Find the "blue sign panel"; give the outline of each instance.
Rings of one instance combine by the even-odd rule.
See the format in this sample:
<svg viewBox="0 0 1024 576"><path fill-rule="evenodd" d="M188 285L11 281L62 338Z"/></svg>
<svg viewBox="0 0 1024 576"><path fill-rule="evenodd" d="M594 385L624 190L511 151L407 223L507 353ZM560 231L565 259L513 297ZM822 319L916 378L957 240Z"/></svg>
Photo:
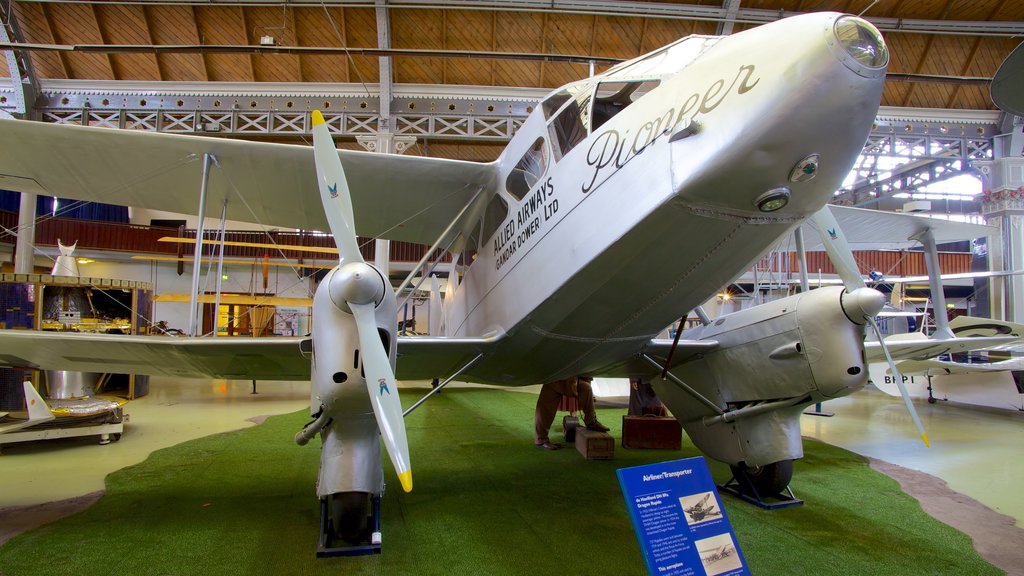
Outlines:
<svg viewBox="0 0 1024 576"><path fill-rule="evenodd" d="M648 572L651 576L728 576L751 575L723 508L705 460L702 456L642 466L619 469L617 474L644 557Z"/></svg>

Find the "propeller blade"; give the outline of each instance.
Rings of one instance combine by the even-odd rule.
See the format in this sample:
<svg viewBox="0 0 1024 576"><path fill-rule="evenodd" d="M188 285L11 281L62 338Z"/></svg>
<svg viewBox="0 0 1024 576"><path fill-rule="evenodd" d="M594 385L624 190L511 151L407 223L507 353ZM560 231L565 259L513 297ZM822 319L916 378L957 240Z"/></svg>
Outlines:
<svg viewBox="0 0 1024 576"><path fill-rule="evenodd" d="M388 356L379 337L375 317L375 307L372 302L365 304L348 303L355 319L361 350L365 379L369 395L386 448L405 492L412 491L412 478L407 437L402 410L394 375Z"/></svg>
<svg viewBox="0 0 1024 576"><path fill-rule="evenodd" d="M850 292L858 288L862 288L866 286L855 261L851 250L834 216L827 205L813 214L809 220L821 237L826 251L838 274L842 279L846 288Z"/></svg>
<svg viewBox="0 0 1024 576"><path fill-rule="evenodd" d="M331 231L337 245L341 262L359 262L363 261L357 242L350 193L340 159L327 125L320 111L314 110L312 114L314 153L317 178L322 201Z"/></svg>
<svg viewBox="0 0 1024 576"><path fill-rule="evenodd" d="M926 447L930 447L930 443L926 434L922 423L911 400L908 392L903 382L903 378L896 366L889 352L880 329L872 317L865 316L872 327L880 344L882 350L890 367L893 377L898 387L907 409L911 416Z"/></svg>

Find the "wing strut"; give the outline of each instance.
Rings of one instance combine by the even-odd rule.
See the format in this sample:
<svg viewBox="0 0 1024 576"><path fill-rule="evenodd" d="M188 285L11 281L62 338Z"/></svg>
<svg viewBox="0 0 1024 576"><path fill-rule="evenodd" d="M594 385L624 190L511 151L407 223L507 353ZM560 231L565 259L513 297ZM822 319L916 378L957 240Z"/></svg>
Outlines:
<svg viewBox="0 0 1024 576"><path fill-rule="evenodd" d="M471 367L483 357L483 353L479 353L479 354L463 366L407 409L403 412L403 417L407 417L410 413L426 401L431 396L439 392L452 381Z"/></svg>
<svg viewBox="0 0 1024 576"><path fill-rule="evenodd" d="M706 406L713 410L716 414L721 415L726 414L720 407L681 380L669 371L665 370L664 374L668 379L685 392ZM641 354L642 358L654 367L661 370L663 366L646 354Z"/></svg>

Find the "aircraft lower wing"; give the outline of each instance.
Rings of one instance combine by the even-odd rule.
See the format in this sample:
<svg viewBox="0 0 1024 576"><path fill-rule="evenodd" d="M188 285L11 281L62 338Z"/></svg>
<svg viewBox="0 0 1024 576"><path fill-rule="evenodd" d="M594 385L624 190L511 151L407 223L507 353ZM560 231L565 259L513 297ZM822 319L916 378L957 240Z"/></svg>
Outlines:
<svg viewBox="0 0 1024 576"><path fill-rule="evenodd" d="M925 360L945 354L972 351L1007 345L1019 341L1018 337L1010 336L998 336L943 339L933 339L917 334L911 334L901 338L887 338L885 343L894 361L907 360ZM864 346L868 363L885 362L885 356L881 346L878 341L867 341Z"/></svg>
<svg viewBox="0 0 1024 576"><path fill-rule="evenodd" d="M999 362L967 363L953 362L933 359L920 361L916 360L911 360L899 363L897 367L902 372L910 373L931 370L933 375L942 373L949 374L959 374L983 372L995 372L1021 369L1024 365L1020 359L1012 359Z"/></svg>
<svg viewBox="0 0 1024 576"><path fill-rule="evenodd" d="M644 347L640 355L634 356L622 362L598 370L597 375L610 378L626 378L635 376L639 374L646 374L652 376L660 373L671 353L670 369L700 354L710 352L718 348L719 344L716 340L680 340L673 351L673 339L652 339Z"/></svg>
<svg viewBox="0 0 1024 576"><path fill-rule="evenodd" d="M130 373L178 377L274 380L310 380L310 360L301 353L305 337L243 338L188 338L157 336L103 335L20 330L0 330L0 366L110 373ZM399 359L397 375L398 379L421 379L446 376L457 370L498 341L500 336L487 338L442 338L420 337L398 338Z"/></svg>
<svg viewBox="0 0 1024 576"><path fill-rule="evenodd" d="M0 189L191 214L197 213L204 153L216 157L216 165L210 170L208 216L220 216L223 199L227 199L227 219L309 230L329 229L319 194L311 147L229 139L0 119ZM340 150L339 154L349 183L358 235L431 244L479 190L493 188L497 176L495 164Z"/></svg>

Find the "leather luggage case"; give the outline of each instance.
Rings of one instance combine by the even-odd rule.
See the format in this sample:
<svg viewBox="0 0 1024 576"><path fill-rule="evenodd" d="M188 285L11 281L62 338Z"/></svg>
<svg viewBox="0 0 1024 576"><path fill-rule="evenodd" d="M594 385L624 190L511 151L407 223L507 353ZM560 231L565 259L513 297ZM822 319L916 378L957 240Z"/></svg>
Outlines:
<svg viewBox="0 0 1024 576"><path fill-rule="evenodd" d="M613 459L614 453L614 439L610 434L603 432L591 431L582 426L576 429L575 438L575 446L578 452L584 456L586 460L608 460Z"/></svg>
<svg viewBox="0 0 1024 576"><path fill-rule="evenodd" d="M674 417L646 416L638 416L624 415L622 425L622 446L626 448L679 450L681 446L682 426Z"/></svg>

